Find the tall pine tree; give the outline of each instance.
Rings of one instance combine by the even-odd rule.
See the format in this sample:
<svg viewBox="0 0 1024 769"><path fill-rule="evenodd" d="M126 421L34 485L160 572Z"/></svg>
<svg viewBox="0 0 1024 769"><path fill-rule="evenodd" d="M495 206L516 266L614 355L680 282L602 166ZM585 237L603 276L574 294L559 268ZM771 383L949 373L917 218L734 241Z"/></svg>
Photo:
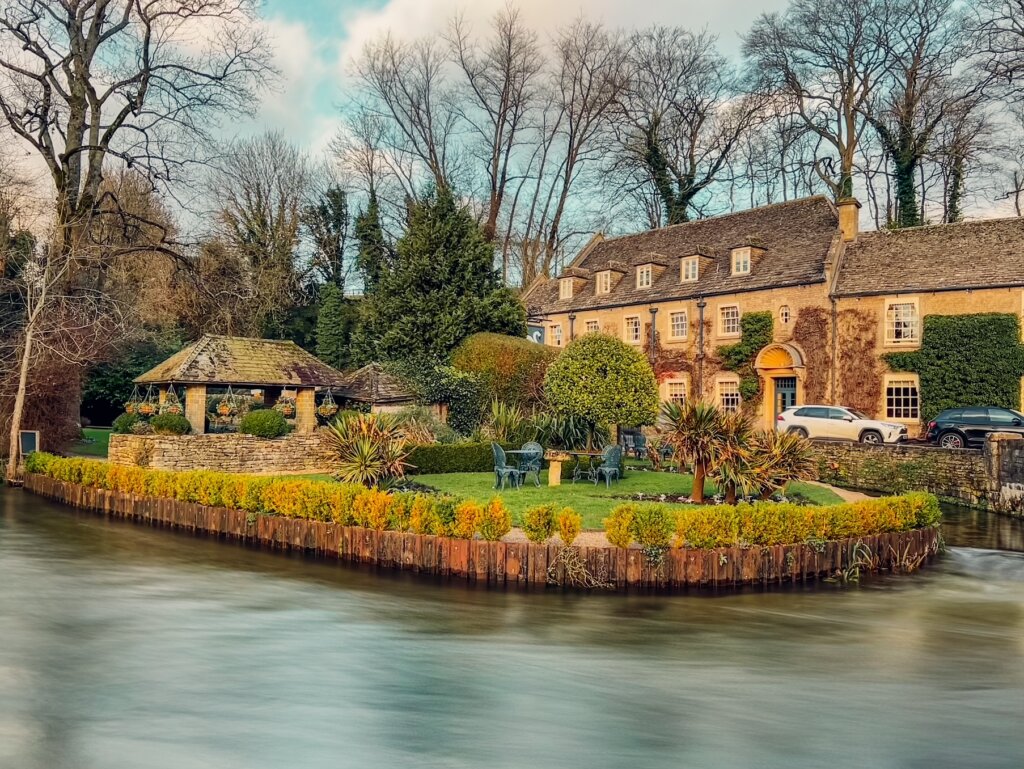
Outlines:
<svg viewBox="0 0 1024 769"><path fill-rule="evenodd" d="M342 290L330 282L320 289L320 303L316 326L316 354L324 362L337 369L345 369L351 364L350 343L355 314L351 300L345 298Z"/></svg>
<svg viewBox="0 0 1024 769"><path fill-rule="evenodd" d="M371 293L375 288L383 271L387 269L393 260L392 250L383 231L380 218L379 203L375 192L371 189L367 208L359 213L354 222L354 235L358 245L357 265L363 279L364 293Z"/></svg>
<svg viewBox="0 0 1024 769"><path fill-rule="evenodd" d="M360 311L360 322L353 339L355 354L361 361L428 360L442 361L467 336L480 330L522 336L526 333L526 310L513 293L502 287L493 263L493 251L471 214L457 203L449 190L441 189L412 208L407 231L397 243L393 264L380 272L375 287L367 293Z"/></svg>

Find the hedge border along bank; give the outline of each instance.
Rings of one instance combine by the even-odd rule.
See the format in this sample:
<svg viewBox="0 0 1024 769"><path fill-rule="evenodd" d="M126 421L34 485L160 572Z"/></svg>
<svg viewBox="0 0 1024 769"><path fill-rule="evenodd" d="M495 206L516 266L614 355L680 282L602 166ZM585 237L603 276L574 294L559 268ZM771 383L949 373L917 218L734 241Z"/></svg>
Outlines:
<svg viewBox="0 0 1024 769"><path fill-rule="evenodd" d="M473 472L491 472L495 468L491 443L459 443L455 444L432 444L412 446L407 461L411 466L410 474L439 474ZM520 448L509 444L502 444L506 451Z"/></svg>
<svg viewBox="0 0 1024 769"><path fill-rule="evenodd" d="M26 458L26 471L66 482L146 497L167 498L214 507L225 507L253 513L362 526L367 528L453 536L471 531L485 532L497 522L503 527L508 519L499 498L483 506L491 517L481 517L478 504L449 496L406 493L387 493L352 484L199 471L173 472L112 465L90 459L64 458L36 452ZM795 544L916 529L936 525L942 516L935 496L919 492L905 495L823 507L768 503L672 508L653 504L643 517L649 522L660 513L675 532L677 545L703 547ZM636 540L645 537L631 522L637 505L625 504L611 511L607 524L611 533L626 531ZM467 515L476 523L466 526ZM655 521L661 529L666 521Z"/></svg>
<svg viewBox="0 0 1024 769"><path fill-rule="evenodd" d="M973 406L992 406L1019 409L1021 405L1021 379L1024 375L1024 347L1021 343L1020 319L1014 314L985 313L981 314L946 316L932 315L924 317L921 347L915 351L889 353L883 356L892 371L916 373L920 380L921 419L926 424L945 409Z"/></svg>

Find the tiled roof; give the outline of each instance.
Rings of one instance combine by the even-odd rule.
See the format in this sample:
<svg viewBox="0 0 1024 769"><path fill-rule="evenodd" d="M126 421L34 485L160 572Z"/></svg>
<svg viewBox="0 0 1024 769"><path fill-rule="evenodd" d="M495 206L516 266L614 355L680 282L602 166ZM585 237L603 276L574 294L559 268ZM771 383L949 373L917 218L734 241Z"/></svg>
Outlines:
<svg viewBox="0 0 1024 769"><path fill-rule="evenodd" d="M1024 218L965 222L862 234L855 243L848 244L841 262L835 292L839 295L855 295L1024 285Z"/></svg>
<svg viewBox="0 0 1024 769"><path fill-rule="evenodd" d="M832 204L822 195L662 228L637 234L601 240L590 245L573 267L583 268L594 274L622 263L630 270L607 295L595 295L593 279L569 300L559 300L556 280L538 280L523 298L532 313L561 312L647 302L689 298L784 286L818 283L825 281L825 264L838 231L838 217ZM731 249L754 243L766 251L753 262L751 274L731 276ZM637 289L630 273L638 266L653 262L667 263L668 268L655 278L650 288ZM678 258L697 254L711 257L702 261L699 281L681 284Z"/></svg>
<svg viewBox="0 0 1024 769"><path fill-rule="evenodd" d="M344 387L347 377L290 341L207 335L134 380L141 384L178 383L261 386Z"/></svg>
<svg viewBox="0 0 1024 769"><path fill-rule="evenodd" d="M357 401L370 404L402 402L414 400L414 396L403 384L400 379L388 373L377 363L371 363L359 369L349 376L347 384L343 389L345 397Z"/></svg>

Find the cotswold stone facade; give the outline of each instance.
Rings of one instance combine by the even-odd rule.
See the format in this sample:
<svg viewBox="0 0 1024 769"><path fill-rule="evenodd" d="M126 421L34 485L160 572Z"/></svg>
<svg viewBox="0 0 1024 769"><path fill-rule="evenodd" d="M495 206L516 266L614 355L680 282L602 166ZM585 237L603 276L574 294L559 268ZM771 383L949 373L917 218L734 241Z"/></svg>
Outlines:
<svg viewBox="0 0 1024 769"><path fill-rule="evenodd" d="M154 469L179 471L198 470L212 470L226 472L259 474L326 473L334 471L331 457L325 446L322 433L318 431L310 434L293 433L282 438L268 439L234 433L175 436L135 435L111 435L107 460L116 465L139 466Z"/></svg>
<svg viewBox="0 0 1024 769"><path fill-rule="evenodd" d="M644 350L652 361L664 399L703 398L727 407L748 407L767 429L784 406L817 403L850 405L876 417L907 424L913 435L920 427L920 383L917 375L889 369L884 354L919 349L924 316L1024 312L1024 219L993 220L915 228L896 232L858 232L859 203L850 199L836 205L818 196L621 237L595 236L558 278L537 280L524 295L533 326L542 329L545 343L558 347L587 332L612 334ZM741 341L742 316L767 312L772 318L771 342L748 364L748 372L724 369L718 349ZM740 391L750 392L749 376L757 376L757 395L744 403Z"/></svg>

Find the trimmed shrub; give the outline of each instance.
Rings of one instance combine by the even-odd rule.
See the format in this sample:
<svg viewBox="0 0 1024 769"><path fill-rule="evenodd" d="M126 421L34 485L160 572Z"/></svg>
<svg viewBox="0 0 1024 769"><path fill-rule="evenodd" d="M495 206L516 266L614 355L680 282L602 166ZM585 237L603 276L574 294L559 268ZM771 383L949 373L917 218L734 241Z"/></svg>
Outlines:
<svg viewBox="0 0 1024 769"><path fill-rule="evenodd" d="M632 539L645 549L666 548L670 544L675 528L675 515L662 505L638 506L633 516L629 530Z"/></svg>
<svg viewBox="0 0 1024 769"><path fill-rule="evenodd" d="M407 457L407 462L411 465L410 472L417 474L436 474L462 472L488 472L494 469L493 455L490 443L461 443L448 445L435 444L412 447ZM503 446L506 450L519 447L507 444Z"/></svg>
<svg viewBox="0 0 1024 769"><path fill-rule="evenodd" d="M384 530L388 528L392 498L390 494L376 489L365 489L362 493L356 496L353 503L353 517L357 526L378 530Z"/></svg>
<svg viewBox="0 0 1024 769"><path fill-rule="evenodd" d="M557 524L560 538L565 546L571 546L579 534L582 528L582 516L570 508L566 507L559 512L557 519Z"/></svg>
<svg viewBox="0 0 1024 769"><path fill-rule="evenodd" d="M529 407L542 402L544 377L550 363L558 356L558 350L522 338L484 332L471 335L452 353L452 367L476 376L481 384L485 401L497 400L505 403Z"/></svg>
<svg viewBox="0 0 1024 769"><path fill-rule="evenodd" d="M182 415L166 413L155 416L149 421L154 433L158 435L184 435L191 432L191 425L188 419Z"/></svg>
<svg viewBox="0 0 1024 769"><path fill-rule="evenodd" d="M479 531L483 539L489 541L498 541L512 529L512 515L500 497L493 497L485 507L479 525Z"/></svg>
<svg viewBox="0 0 1024 769"><path fill-rule="evenodd" d="M541 505L529 509L523 514L521 527L529 541L537 543L543 543L553 535L556 527L556 513L554 505Z"/></svg>
<svg viewBox="0 0 1024 769"><path fill-rule="evenodd" d="M450 532L452 536L464 539L472 539L477 532L483 518L484 512L481 505L471 500L460 502L455 509L454 521Z"/></svg>
<svg viewBox="0 0 1024 769"><path fill-rule="evenodd" d="M602 520L608 541L614 546L627 549L633 540L632 529L633 520L639 505L631 504L622 504L613 509L610 515Z"/></svg>
<svg viewBox="0 0 1024 769"><path fill-rule="evenodd" d="M281 412L273 409L261 409L255 411L251 411L242 418L239 424L239 432L245 434L263 438L276 438L286 435L290 429L286 419Z"/></svg>
<svg viewBox="0 0 1024 769"><path fill-rule="evenodd" d="M117 434L127 434L131 432L134 425L142 420L138 414L132 413L122 413L112 421L112 433Z"/></svg>
<svg viewBox="0 0 1024 769"><path fill-rule="evenodd" d="M419 493L413 501L410 511L410 528L415 534L438 535L444 534L444 523L439 514L438 507L435 499Z"/></svg>
<svg viewBox="0 0 1024 769"><path fill-rule="evenodd" d="M391 495L391 503L389 509L389 516L388 529L396 531L410 531L410 525L411 509L416 495L411 493L406 492L404 493L395 493Z"/></svg>

